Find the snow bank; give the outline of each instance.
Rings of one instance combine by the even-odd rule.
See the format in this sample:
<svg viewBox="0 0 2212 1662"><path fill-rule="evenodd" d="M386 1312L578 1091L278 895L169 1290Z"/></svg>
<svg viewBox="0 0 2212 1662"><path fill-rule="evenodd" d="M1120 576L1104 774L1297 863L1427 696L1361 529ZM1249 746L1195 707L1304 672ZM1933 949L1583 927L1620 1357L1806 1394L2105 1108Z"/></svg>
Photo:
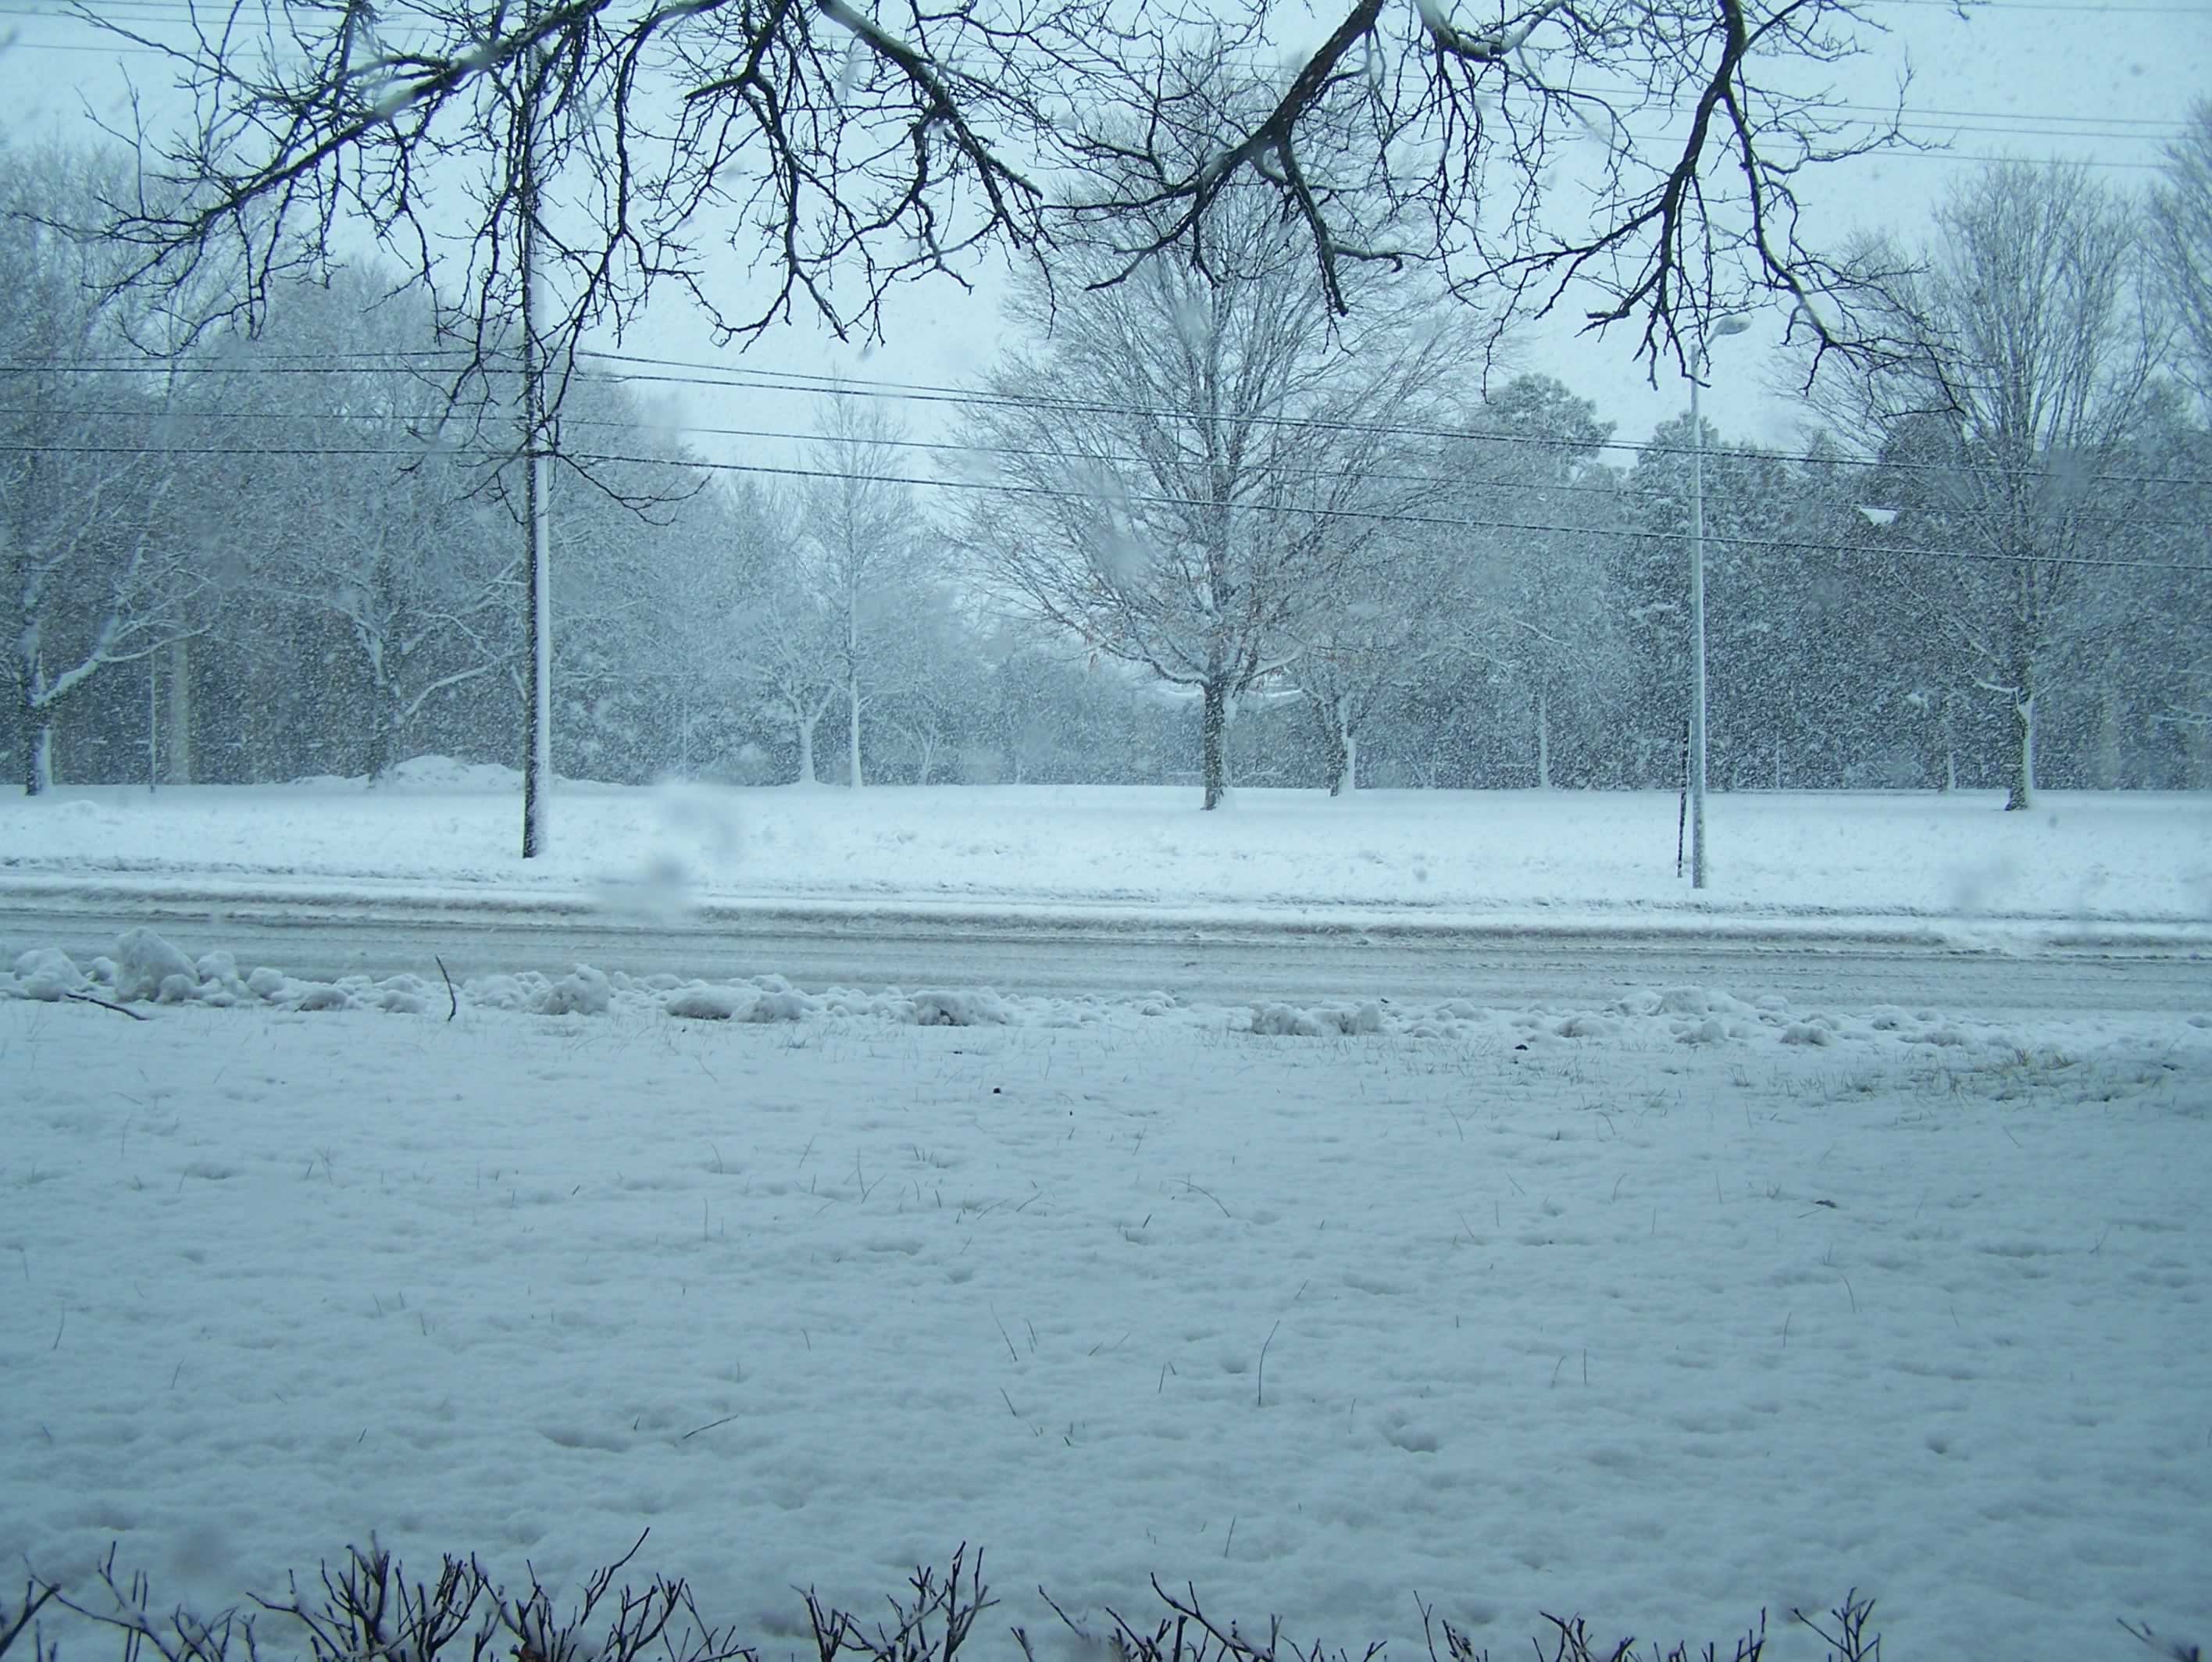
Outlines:
<svg viewBox="0 0 2212 1662"><path fill-rule="evenodd" d="M1015 995L985 988L799 990L775 974L725 984L602 970L585 963L558 977L530 972L472 976L452 989L413 974L316 981L264 965L242 973L233 954L218 949L194 957L155 931L137 927L118 937L112 951L81 966L58 948L24 950L0 981L0 997L49 1002L83 997L128 1005L264 1006L305 1014L367 1010L398 1015L447 1016L457 1008L586 1020L645 1010L684 1021L788 1024L849 1019L916 1027L1071 1028L1147 1021L1227 1032L1252 1039L1421 1040L1489 1042L1522 1052L1595 1045L1634 1047L1665 1043L1696 1048L1881 1046L1920 1052L1957 1052L1964 1058L2014 1054L2032 1042L2009 1024L1886 1005L1859 1013L1796 1008L1778 994L1746 998L1717 987L1678 986L1635 992L1596 1009L1498 1010L1460 999L1409 1004L1379 999L1298 1004L1271 1000L1237 1009L1183 1004L1164 992L1115 998ZM2197 1016L2191 1024L2212 1028L2212 1016Z"/></svg>

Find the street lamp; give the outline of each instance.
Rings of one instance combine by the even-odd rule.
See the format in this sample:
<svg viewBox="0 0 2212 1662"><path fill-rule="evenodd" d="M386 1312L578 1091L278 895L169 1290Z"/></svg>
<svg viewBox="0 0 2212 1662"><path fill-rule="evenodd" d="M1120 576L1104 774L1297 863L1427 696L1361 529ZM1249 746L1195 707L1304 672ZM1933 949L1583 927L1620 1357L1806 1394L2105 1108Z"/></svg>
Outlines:
<svg viewBox="0 0 2212 1662"><path fill-rule="evenodd" d="M1708 371L1710 339L1741 334L1749 328L1748 320L1740 315L1720 318L1700 332L1694 372L1691 377L1692 551L1690 598L1691 602L1692 693L1690 737L1691 860L1692 889L1704 889L1707 882L1705 834L1707 684L1704 567L1703 464L1705 450L1699 400L1701 385Z"/></svg>

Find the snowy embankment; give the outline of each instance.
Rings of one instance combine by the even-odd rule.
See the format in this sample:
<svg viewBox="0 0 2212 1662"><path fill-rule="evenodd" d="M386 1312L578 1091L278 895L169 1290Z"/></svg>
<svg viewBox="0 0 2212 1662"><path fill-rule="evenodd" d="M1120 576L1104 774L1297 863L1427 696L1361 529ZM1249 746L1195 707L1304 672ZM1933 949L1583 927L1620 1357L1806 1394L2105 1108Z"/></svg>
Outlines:
<svg viewBox="0 0 2212 1662"><path fill-rule="evenodd" d="M2212 937L2212 796L2054 794L2033 814L2004 815L1995 795L1759 794L1717 796L1711 809L1712 887L1696 895L1675 873L1678 804L1672 794L1373 792L1338 802L1315 792L1245 790L1225 813L1200 815L1191 792L1104 787L755 789L564 786L557 795L550 858L519 858L519 795L506 771L418 757L384 785L330 779L285 786L65 789L49 799L0 798L0 888L21 895L85 888L141 897L518 908L584 906L647 913L762 903L1093 915L1142 907L1151 917L1548 928L1686 927L1703 931L1784 919L1811 931L1877 920L1893 931Z"/></svg>
<svg viewBox="0 0 2212 1662"><path fill-rule="evenodd" d="M2141 1654L2118 1618L2201 1642L2212 1630L2212 1350L2203 1342L2212 1274L2212 1016L1993 1025L1920 1009L1795 1010L1755 989L1661 988L1591 1008L1192 1005L951 992L800 994L775 979L720 986L599 974L313 983L137 933L91 964L33 949L0 982L6 1102L0 1245L16 1285L0 1309L0 1554L84 1592L100 1554L154 1574L156 1598L223 1607L375 1532L420 1571L448 1550L568 1589L651 1526L647 1565L690 1577L703 1610L778 1657L807 1649L799 1586L862 1610L968 1540L1004 1603L976 1631L985 1657L1017 1621L1066 1655L1038 1586L1086 1624L1112 1607L1149 1626L1152 1574L1249 1629L1279 1613L1299 1640L1420 1655L1418 1597L1504 1657L1551 1610L1588 1614L1596 1634L1732 1640L1765 1607L1776 1659L1825 1654L1785 1614L1871 1592L1889 1657L2063 1659Z"/></svg>

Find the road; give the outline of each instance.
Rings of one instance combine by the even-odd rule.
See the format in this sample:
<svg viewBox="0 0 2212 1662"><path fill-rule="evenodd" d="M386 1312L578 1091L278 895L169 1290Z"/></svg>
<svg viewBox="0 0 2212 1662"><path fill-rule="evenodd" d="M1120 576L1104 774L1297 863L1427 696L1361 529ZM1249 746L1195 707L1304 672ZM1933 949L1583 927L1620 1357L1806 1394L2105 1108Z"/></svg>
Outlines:
<svg viewBox="0 0 2212 1662"><path fill-rule="evenodd" d="M2200 954L2079 949L2021 955L1878 938L1541 933L1496 930L1158 926L1139 914L1085 922L794 908L701 918L617 918L585 910L508 913L395 904L335 907L118 900L84 895L0 899L0 953L58 945L82 961L109 949L121 929L148 923L194 954L219 948L304 978L434 972L438 956L458 979L500 970L562 973L580 961L605 969L726 980L775 972L803 988L989 986L1013 994L1117 996L1162 990L1189 1003L1303 1002L1382 997L1413 1004L1455 998L1504 1007L1598 1005L1633 990L1687 985L1717 987L1747 998L1778 992L1798 1009L1856 1010L1889 1004L1980 1014L2212 1013L2212 969Z"/></svg>

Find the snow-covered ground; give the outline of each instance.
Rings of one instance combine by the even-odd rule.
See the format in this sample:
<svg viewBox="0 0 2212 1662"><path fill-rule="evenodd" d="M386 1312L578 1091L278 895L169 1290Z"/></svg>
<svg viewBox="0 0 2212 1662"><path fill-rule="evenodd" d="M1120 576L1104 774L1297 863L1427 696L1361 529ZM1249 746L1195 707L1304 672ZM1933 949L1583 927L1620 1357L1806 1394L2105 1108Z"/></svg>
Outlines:
<svg viewBox="0 0 2212 1662"><path fill-rule="evenodd" d="M1002 1604L981 1641L1003 1655L1005 1623L1060 1631L1036 1589L1102 1628L1108 1606L1146 1624L1148 1576L1304 1640L1421 1653L1417 1598L1504 1656L1580 1610L1603 1637L1719 1640L1765 1608L1777 1659L1820 1657L1791 1608L1873 1594L1886 1655L2022 1659L2137 1654L2119 1619L2212 1637L2212 982L2200 1011L2027 1020L1965 1019L1908 972L1884 1008L1791 1007L1759 985L1666 987L1590 1004L1206 1004L959 986L804 993L776 980L516 974L320 983L220 952L188 956L138 932L73 963L35 936L0 942L0 1554L78 1590L112 1541L158 1598L228 1606L373 1532L426 1568L440 1551L571 1587L652 1526L644 1564L691 1579L766 1656L805 1650L806 1585L879 1609L915 1565L981 1544ZM1675 875L1672 797L1249 792L1205 817L1188 792L564 787L551 858L516 858L512 776L424 759L374 791L344 781L0 798L0 887L31 919L41 894L216 897L189 946L222 946L220 899L567 908L690 904L1809 931L1874 919L2054 939L2069 927L2179 943L2212 936L2212 798L2058 796L2007 816L1992 797L1727 797L1715 799L1714 887L1694 900Z"/></svg>
<svg viewBox="0 0 2212 1662"><path fill-rule="evenodd" d="M692 1577L703 1607L781 1657L805 1649L798 1585L863 1610L967 1540L1005 1603L977 1632L981 1655L1006 1655L1005 1623L1059 1632L1036 1588L1093 1623L1109 1605L1149 1623L1151 1574L1249 1625L1279 1612L1298 1638L1419 1655L1418 1597L1507 1657L1553 1612L1586 1611L1599 1635L1721 1641L1766 1608L1777 1659L1825 1654L1784 1613L1871 1592L1890 1658L2138 1656L2120 1617L2201 1644L2212 1632L2211 1016L1987 1025L1919 1009L1789 1010L1751 987L1661 989L1600 1009L1188 1007L951 991L801 995L778 984L487 976L459 990L412 978L319 986L137 936L89 966L30 950L0 997L0 1555L78 1589L110 1541L168 1598L226 1605L374 1532L422 1568L442 1550L574 1585L650 1526L649 1564ZM486 810L301 792L301 867L514 879ZM2091 858L2063 806L2039 828L1948 805L1852 804L1921 832L1904 876L1823 831L1824 870L1898 901L1935 883L1942 824ZM1296 844L1351 879L1364 847L1475 895L1486 874L1443 876L1489 834L1389 798ZM1135 887L1233 875L1237 838L1331 810L1247 800L1220 822L1160 811L1121 827L1200 853L1118 866ZM733 871L775 861L828 884L835 854L797 836L854 821L789 795L744 799ZM2186 893L2148 880L2145 842L2202 838L2199 809L2098 805L2132 896ZM206 831L172 857L266 864L283 840L181 792L143 817ZM82 811L89 862L160 845L121 801ZM343 825L433 826L448 830L409 857L337 853ZM1004 837L1072 883L1080 863L1012 811ZM139 1000L134 1022L66 995ZM1726 813L1748 864L1750 809Z"/></svg>
<svg viewBox="0 0 2212 1662"><path fill-rule="evenodd" d="M1370 792L1340 802L1312 792L1243 791L1226 813L1200 815L1193 792L1122 788L741 789L564 786L556 797L550 857L526 864L519 858L520 796L507 771L420 757L377 788L339 779L278 787L65 788L46 800L0 796L0 880L13 884L82 881L337 896L408 893L513 905L581 896L617 904L738 901L911 902L1073 908L1141 906L1213 915L1291 910L1574 924L1856 916L1934 921L2212 925L2212 795L2051 795L2037 812L2006 816L1994 794L1728 794L1711 799L1712 886L1698 898L1675 873L1678 803L1670 793Z"/></svg>

